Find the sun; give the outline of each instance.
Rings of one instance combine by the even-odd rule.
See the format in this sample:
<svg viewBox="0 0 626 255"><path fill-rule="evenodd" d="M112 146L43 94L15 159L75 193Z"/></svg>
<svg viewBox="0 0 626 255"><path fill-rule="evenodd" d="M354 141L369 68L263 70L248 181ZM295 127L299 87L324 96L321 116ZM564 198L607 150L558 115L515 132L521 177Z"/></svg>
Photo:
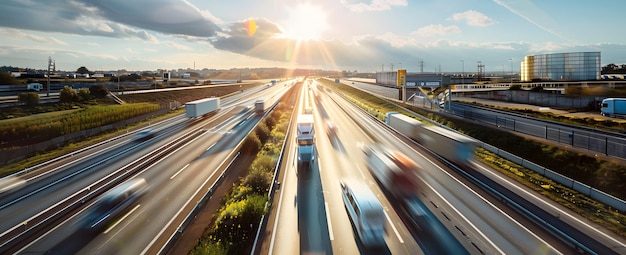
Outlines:
<svg viewBox="0 0 626 255"><path fill-rule="evenodd" d="M327 27L326 18L326 13L319 7L307 3L298 5L293 9L289 10L288 18L284 27L285 30L283 35L288 38L299 40L318 40Z"/></svg>

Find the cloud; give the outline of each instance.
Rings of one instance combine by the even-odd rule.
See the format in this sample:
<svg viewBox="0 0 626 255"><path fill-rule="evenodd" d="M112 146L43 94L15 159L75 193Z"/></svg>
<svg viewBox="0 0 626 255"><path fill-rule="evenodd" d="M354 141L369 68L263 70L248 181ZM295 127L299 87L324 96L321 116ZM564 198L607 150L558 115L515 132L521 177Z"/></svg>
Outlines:
<svg viewBox="0 0 626 255"><path fill-rule="evenodd" d="M147 30L168 34L176 34L207 37L216 35L221 28L216 24L220 21L207 12L199 10L185 0L59 0L40 1L32 0L30 1L11 1L3 2L0 12L0 23L4 27L50 32L57 32L70 34L100 36L119 38L139 39L154 42L158 40Z"/></svg>
<svg viewBox="0 0 626 255"><path fill-rule="evenodd" d="M194 49L188 46L177 43L170 41L164 41L162 43L176 49L186 51L191 51Z"/></svg>
<svg viewBox="0 0 626 255"><path fill-rule="evenodd" d="M473 10L469 10L461 13L456 13L452 15L451 19L455 21L465 21L468 25L473 26L479 26L483 27L488 26L494 24L494 21L485 15L479 12Z"/></svg>
<svg viewBox="0 0 626 255"><path fill-rule="evenodd" d="M194 36L209 37L214 36L220 29L216 22L220 22L208 12L199 10L197 7L184 0L79 0L75 1L80 1L86 6L97 8L97 13L108 20L136 27L169 34L178 34Z"/></svg>
<svg viewBox="0 0 626 255"><path fill-rule="evenodd" d="M379 11L388 10L395 6L407 6L409 1L405 0L372 0L371 2L367 3L360 2L356 3L351 3L347 0L340 0L340 3L345 6L351 11L356 12L360 12Z"/></svg>
<svg viewBox="0 0 626 255"><path fill-rule="evenodd" d="M7 38L11 38L15 39L18 38L30 40L40 43L51 43L61 45L68 45L68 43L53 37L45 37L28 33L15 29L1 29L0 27L0 35L6 36L4 37Z"/></svg>
<svg viewBox="0 0 626 255"><path fill-rule="evenodd" d="M439 35L444 35L456 33L460 33L461 31L459 27L454 25L448 26L444 26L440 24L432 24L420 28L417 30L411 33L413 35L425 37L433 37Z"/></svg>

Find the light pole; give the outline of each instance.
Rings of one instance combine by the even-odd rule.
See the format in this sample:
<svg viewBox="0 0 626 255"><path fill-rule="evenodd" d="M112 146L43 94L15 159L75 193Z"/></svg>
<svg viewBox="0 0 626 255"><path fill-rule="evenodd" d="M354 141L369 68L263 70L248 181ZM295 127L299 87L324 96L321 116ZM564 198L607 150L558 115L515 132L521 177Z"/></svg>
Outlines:
<svg viewBox="0 0 626 255"><path fill-rule="evenodd" d="M509 58L511 74L509 75L511 75L510 79L510 83L512 83L513 79L513 72L512 68L513 70L512 63L512 58Z"/></svg>
<svg viewBox="0 0 626 255"><path fill-rule="evenodd" d="M462 84L464 84L464 60L460 60L462 63L462 75L461 73L462 79Z"/></svg>

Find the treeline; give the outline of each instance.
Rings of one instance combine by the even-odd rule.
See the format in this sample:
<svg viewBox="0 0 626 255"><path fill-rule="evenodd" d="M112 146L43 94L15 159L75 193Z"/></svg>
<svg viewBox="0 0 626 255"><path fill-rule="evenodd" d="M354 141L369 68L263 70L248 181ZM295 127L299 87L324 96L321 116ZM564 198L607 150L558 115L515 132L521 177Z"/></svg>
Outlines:
<svg viewBox="0 0 626 255"><path fill-rule="evenodd" d="M626 74L626 64L624 64L618 65L611 63L601 68L601 74Z"/></svg>
<svg viewBox="0 0 626 255"><path fill-rule="evenodd" d="M159 110L159 105L150 103L139 103L137 104L111 105L103 106L90 106L82 109L65 111L60 114L44 114L35 118L30 117L10 119L0 121L0 147L22 146L26 144L38 143L71 133L110 124L137 116L152 112Z"/></svg>
<svg viewBox="0 0 626 255"><path fill-rule="evenodd" d="M222 206L213 216L212 225L208 227L190 254L240 254L249 252L250 246L255 236L259 221L266 212L266 203L268 199L268 194L273 178L273 173L277 163L277 159L281 153L292 110L287 104L281 102L256 128L243 142L241 156L257 156L247 170L248 174L240 180L238 184L234 184L222 201Z"/></svg>

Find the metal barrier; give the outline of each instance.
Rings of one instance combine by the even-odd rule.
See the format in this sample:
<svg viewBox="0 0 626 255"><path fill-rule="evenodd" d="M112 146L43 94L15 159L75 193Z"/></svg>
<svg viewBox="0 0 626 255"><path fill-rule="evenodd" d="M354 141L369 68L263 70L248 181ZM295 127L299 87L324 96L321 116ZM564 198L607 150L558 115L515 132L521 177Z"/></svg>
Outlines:
<svg viewBox="0 0 626 255"><path fill-rule="evenodd" d="M573 189L598 201L626 213L626 201L623 200L601 191L583 183L577 181L529 161L491 145L481 142L481 147L501 157L525 167L569 188Z"/></svg>

